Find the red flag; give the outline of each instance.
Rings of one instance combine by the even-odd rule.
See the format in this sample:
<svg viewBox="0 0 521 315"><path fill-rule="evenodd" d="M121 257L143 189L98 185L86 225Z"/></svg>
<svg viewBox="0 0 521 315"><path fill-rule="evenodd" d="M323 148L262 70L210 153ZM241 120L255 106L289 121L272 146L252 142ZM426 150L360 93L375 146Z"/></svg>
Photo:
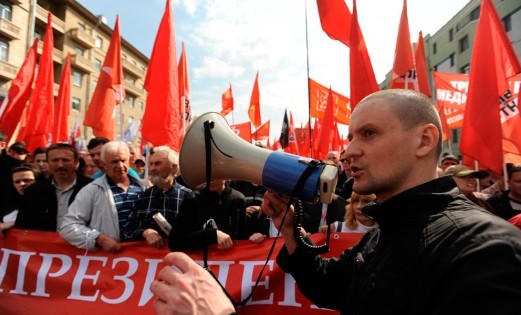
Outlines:
<svg viewBox="0 0 521 315"><path fill-rule="evenodd" d="M310 137L309 122L307 122L305 127L297 128L295 129L298 141L299 151L299 152L301 156L310 157Z"/></svg>
<svg viewBox="0 0 521 315"><path fill-rule="evenodd" d="M258 72L257 72L251 96L250 105L248 110L248 114L250 118L251 121L255 127L256 128L260 127L261 123L260 102L260 96L258 80L258 76L259 76Z"/></svg>
<svg viewBox="0 0 521 315"><path fill-rule="evenodd" d="M145 88L148 92L146 109L142 121L142 138L155 146L166 145L170 146L174 150L179 151L179 104L178 75L176 57L176 48L173 15L169 0L167 0L165 11L158 30L144 84Z"/></svg>
<svg viewBox="0 0 521 315"><path fill-rule="evenodd" d="M260 141L265 140L269 138L270 128L270 120L269 120L266 122L260 127L252 134L253 139Z"/></svg>
<svg viewBox="0 0 521 315"><path fill-rule="evenodd" d="M294 124L294 123L291 111L290 110L290 115L288 133L288 144L286 148L284 150L285 152L297 155L300 155L299 150Z"/></svg>
<svg viewBox="0 0 521 315"><path fill-rule="evenodd" d="M333 135L332 144L331 146L333 151L341 151L342 149L342 142L338 128L338 126L335 122L334 124L333 131Z"/></svg>
<svg viewBox="0 0 521 315"><path fill-rule="evenodd" d="M182 44L182 50L179 62L178 68L179 88L180 104L179 113L181 113L181 118L180 125L182 128L183 134L185 133L192 120L191 109L190 86L186 52L184 42Z"/></svg>
<svg viewBox="0 0 521 315"><path fill-rule="evenodd" d="M448 128L452 129L461 128L467 99L469 79L467 74L441 73L434 70L433 75L436 88L436 97L438 104L438 108L444 107L444 111L443 113L447 120Z"/></svg>
<svg viewBox="0 0 521 315"><path fill-rule="evenodd" d="M351 14L344 0L317 0L317 6L322 28L327 35L333 39L338 40L347 46L350 45Z"/></svg>
<svg viewBox="0 0 521 315"><path fill-rule="evenodd" d="M25 127L21 130L18 138L22 140L26 143L27 148L30 152L34 151L37 147L45 147L48 143L54 116L54 72L52 54L53 54L54 44L52 29L52 15L49 11L48 16L48 21L44 38L42 54L40 58L36 80L27 109L27 122Z"/></svg>
<svg viewBox="0 0 521 315"><path fill-rule="evenodd" d="M246 141L250 143L252 143L251 124L250 122L240 123L242 124L231 125L230 127L235 133L237 135Z"/></svg>
<svg viewBox="0 0 521 315"><path fill-rule="evenodd" d="M221 113L224 117L225 116L234 110L234 102L231 83L228 89L222 94L222 109Z"/></svg>
<svg viewBox="0 0 521 315"><path fill-rule="evenodd" d="M510 89L507 80L521 72L521 67L500 20L494 6L490 0L483 0L477 27L471 65L468 99L463 123L460 147L461 152L478 161L483 166L499 174L502 174L503 156L503 149L502 141L503 135L513 137L506 139L518 144L521 140L519 129L513 134L508 134L508 130L502 130L502 124L520 119L518 105L513 99L513 94ZM521 145L513 145L514 149L520 150Z"/></svg>
<svg viewBox="0 0 521 315"><path fill-rule="evenodd" d="M92 128L93 132L96 137L105 137L111 140L114 140L114 131L115 105L121 102L124 97L122 88L123 80L123 75L121 53L121 42L119 26L119 17L117 16L110 43L97 84L88 107L83 124Z"/></svg>
<svg viewBox="0 0 521 315"><path fill-rule="evenodd" d="M315 132L317 132L317 139L319 140L314 143L315 153L315 158L320 159L325 159L329 151L330 151L334 135L334 125L333 104L332 93L330 88L327 106L324 119L320 125L320 129L315 128Z"/></svg>
<svg viewBox="0 0 521 315"><path fill-rule="evenodd" d="M414 68L414 61L412 52L411 39L409 29L407 13L407 1L403 0L403 7L400 21L396 46L394 62L391 77L390 88L396 88L415 89L416 78Z"/></svg>
<svg viewBox="0 0 521 315"><path fill-rule="evenodd" d="M274 139L274 142L272 146L271 145L271 150L274 151L281 149L282 149L280 143L278 139Z"/></svg>
<svg viewBox="0 0 521 315"><path fill-rule="evenodd" d="M326 87L309 78L309 89L310 107L311 117L320 118L324 117L325 110L327 106L327 99L329 91L329 88ZM350 123L350 117L351 111L349 98L346 97L339 93L332 90L333 99L334 107L334 113L336 121L346 125Z"/></svg>
<svg viewBox="0 0 521 315"><path fill-rule="evenodd" d="M70 88L71 74L70 57L70 53L68 53L61 75L60 81L60 85L56 102L56 107L54 119L53 130L52 143L63 143L68 141L69 139L68 118L70 110L71 97Z"/></svg>
<svg viewBox="0 0 521 315"><path fill-rule="evenodd" d="M418 84L418 90L422 93L431 98L431 91L429 82L427 64L425 54L424 41L423 36L420 30L416 49L415 58L416 68L416 72Z"/></svg>
<svg viewBox="0 0 521 315"><path fill-rule="evenodd" d="M34 78L37 55L37 49L38 39L35 38L31 47L28 52L24 61L11 85L7 96L2 103L0 111L0 129L6 133L7 137L7 143L9 143L10 139L15 131L17 126L20 121L28 99L30 98L32 85Z"/></svg>
<svg viewBox="0 0 521 315"><path fill-rule="evenodd" d="M356 105L366 96L379 90L379 87L375 77L370 57L369 56L363 35L359 26L357 17L356 0L353 0L353 13L351 31L350 66L350 78L351 104L350 108L351 112L355 109Z"/></svg>
<svg viewBox="0 0 521 315"><path fill-rule="evenodd" d="M81 138L81 130L80 125L77 120L76 120L72 129L70 133L70 137L69 142L72 146L76 146L76 142Z"/></svg>

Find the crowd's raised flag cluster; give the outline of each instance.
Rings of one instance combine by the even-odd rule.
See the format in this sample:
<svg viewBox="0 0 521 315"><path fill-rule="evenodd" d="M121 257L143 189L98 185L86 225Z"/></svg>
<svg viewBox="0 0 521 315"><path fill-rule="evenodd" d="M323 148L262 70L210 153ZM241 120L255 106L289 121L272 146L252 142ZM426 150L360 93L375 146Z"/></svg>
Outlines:
<svg viewBox="0 0 521 315"><path fill-rule="evenodd" d="M450 129L462 128L460 151L465 155L465 161L475 160L481 166L501 173L504 162L521 162L521 137L516 137L521 131L521 120L518 107L518 100L521 66L491 0L482 1L469 75L445 73L432 71L436 90L431 92L423 33L419 32L415 51L412 46L408 22L407 1L404 0L399 26L389 87L394 88L405 88L418 90L428 96L434 95L443 125L443 140L451 139ZM308 77L309 119L296 128L290 111L280 112L284 123L281 133L282 139L270 134L270 119L262 120L260 74L256 72L247 111L249 122L234 122L233 115L235 108L231 82L222 95L220 113L225 116L231 114L232 127L247 142L261 141L270 148L320 159L330 150L343 150L348 143L338 131L338 124L348 125L351 113L362 98L380 89L376 80L368 50L358 20L358 14L355 0L352 14L344 0L316 0L322 29L330 37L343 43L349 51L350 73L350 96L344 96L331 88ZM142 147L149 143L154 146L167 145L179 151L183 136L191 122L193 114L186 46L182 43L179 61L177 57L173 11L169 0L167 0L163 17L160 22L146 75L144 86L148 93L142 124L132 123L123 131L123 121L119 122L120 130L115 131L115 121L125 97L121 53L119 22L117 18L98 82L87 110L83 125L91 127L95 136L102 136L112 140L118 132L119 138L132 143L140 130L142 138ZM68 127L67 122L70 99L70 68L66 59L62 68L59 93L55 105L53 96L52 37L52 15L49 14L40 61L36 65L38 40L35 39L0 109L0 127L8 136L8 141L25 141L29 150L52 143L79 140L81 123Z"/></svg>

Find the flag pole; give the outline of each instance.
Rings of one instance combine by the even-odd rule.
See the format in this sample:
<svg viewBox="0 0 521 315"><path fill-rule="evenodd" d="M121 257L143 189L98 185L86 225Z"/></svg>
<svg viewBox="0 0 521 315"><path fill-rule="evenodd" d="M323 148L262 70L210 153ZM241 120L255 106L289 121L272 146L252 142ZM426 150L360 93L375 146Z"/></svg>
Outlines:
<svg viewBox="0 0 521 315"><path fill-rule="evenodd" d="M309 66L309 55L308 40L308 36L307 5L307 1L308 0L304 1L305 7L305 28L306 48L307 76L307 80L308 102L308 128L309 144L310 148L309 153L310 157L313 157L313 149L312 151L313 146L312 139L313 139L311 134L312 130L311 123L311 101L309 96L310 94L310 86L309 79L310 75Z"/></svg>
<svg viewBox="0 0 521 315"><path fill-rule="evenodd" d="M119 108L120 118L120 135L119 139L122 140L123 140L123 125L124 121L123 116L123 107L124 103L123 92L123 81L120 85L119 83L120 104Z"/></svg>

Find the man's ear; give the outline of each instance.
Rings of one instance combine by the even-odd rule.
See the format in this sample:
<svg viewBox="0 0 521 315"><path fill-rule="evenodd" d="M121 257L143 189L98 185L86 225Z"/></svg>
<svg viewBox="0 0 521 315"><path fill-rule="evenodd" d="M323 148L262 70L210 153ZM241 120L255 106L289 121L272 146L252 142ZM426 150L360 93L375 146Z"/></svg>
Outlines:
<svg viewBox="0 0 521 315"><path fill-rule="evenodd" d="M425 156L436 150L438 145L439 139L439 130L435 125L431 124L427 124L420 127L418 131L420 136L420 144L417 149L417 156Z"/></svg>

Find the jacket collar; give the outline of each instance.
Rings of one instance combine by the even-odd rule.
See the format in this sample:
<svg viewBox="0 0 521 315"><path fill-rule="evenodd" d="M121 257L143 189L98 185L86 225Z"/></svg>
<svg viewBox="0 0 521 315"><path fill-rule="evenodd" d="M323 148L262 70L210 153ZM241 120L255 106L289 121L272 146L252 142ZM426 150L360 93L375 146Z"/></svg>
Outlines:
<svg viewBox="0 0 521 315"><path fill-rule="evenodd" d="M361 210L365 215L374 219L383 231L394 226L398 226L409 225L422 217L432 214L444 211L449 203L456 197L460 195L460 191L451 176L445 176L430 181L402 192L381 203L377 201L369 203Z"/></svg>

